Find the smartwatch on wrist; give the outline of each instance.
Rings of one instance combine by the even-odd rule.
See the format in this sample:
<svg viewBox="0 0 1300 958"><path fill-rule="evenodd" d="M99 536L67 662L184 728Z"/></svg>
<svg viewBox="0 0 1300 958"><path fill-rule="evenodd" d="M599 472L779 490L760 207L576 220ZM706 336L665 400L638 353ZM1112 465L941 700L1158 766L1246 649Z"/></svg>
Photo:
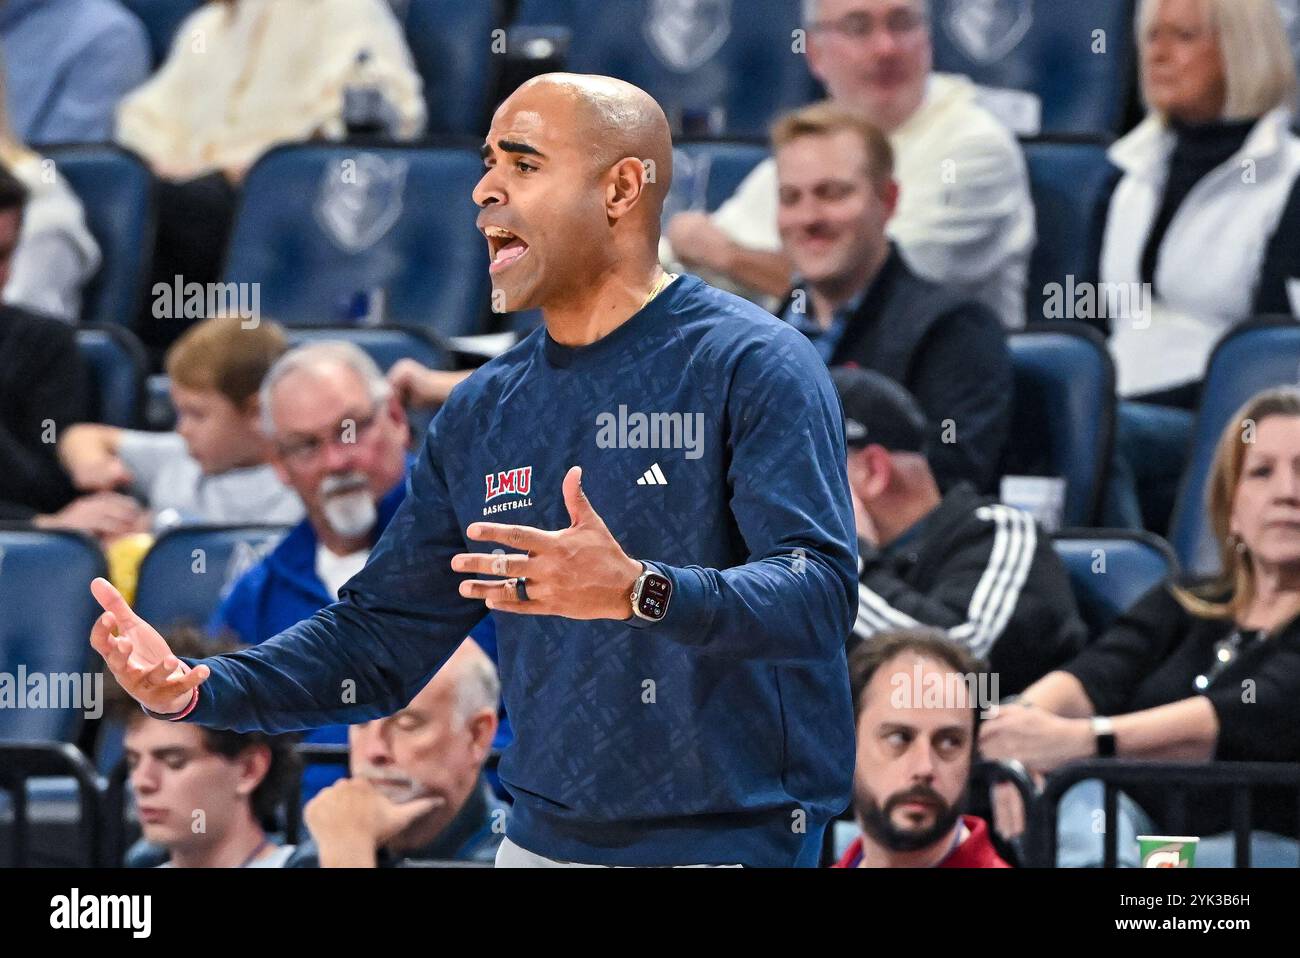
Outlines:
<svg viewBox="0 0 1300 958"><path fill-rule="evenodd" d="M1096 742L1097 757L1116 757L1116 740L1113 721L1110 717L1092 717L1091 726Z"/></svg>
<svg viewBox="0 0 1300 958"><path fill-rule="evenodd" d="M643 571L634 583L630 598L632 615L626 622L630 627L643 628L658 622L664 618L667 612L672 592L672 582L648 563L642 562Z"/></svg>

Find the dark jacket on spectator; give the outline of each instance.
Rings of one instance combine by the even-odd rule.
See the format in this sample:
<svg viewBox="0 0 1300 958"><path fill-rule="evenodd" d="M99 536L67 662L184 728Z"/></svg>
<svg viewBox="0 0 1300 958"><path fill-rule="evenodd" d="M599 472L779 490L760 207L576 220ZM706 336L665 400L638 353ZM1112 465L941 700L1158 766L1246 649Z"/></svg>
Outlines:
<svg viewBox="0 0 1300 958"><path fill-rule="evenodd" d="M27 520L36 515L58 511L76 496L71 481L58 462L55 443L62 430L84 418L84 375L73 329L65 323L37 316L9 306L0 306L0 519Z"/></svg>
<svg viewBox="0 0 1300 958"><path fill-rule="evenodd" d="M1210 675L1216 656L1216 645L1236 630L1234 622L1195 617L1178 603L1167 585L1159 585L1136 603L1101 637L1064 668L1081 682L1098 715L1111 716L1145 710L1203 694L1214 708L1220 726L1214 758L1221 761L1270 761L1294 763L1300 760L1300 616L1265 638L1250 636L1236 656L1218 675ZM1188 793L1185 823L1169 820L1169 788L1154 786L1143 789L1125 789L1166 829L1177 826L1180 834L1204 836L1230 829L1231 795L1227 789L1208 789ZM1282 788L1256 790L1253 797L1253 827L1295 837L1297 824L1295 793ZM1204 690L1197 690L1196 678L1203 675L1212 680Z"/></svg>
<svg viewBox="0 0 1300 958"><path fill-rule="evenodd" d="M861 567L855 640L868 640L880 631L923 625L939 628L989 663L991 670L999 675L999 695L1015 694L1047 673L1065 664L1082 648L1087 636L1066 573L1049 540L1029 514L981 496L963 483L950 491L933 511L882 551L860 542Z"/></svg>
<svg viewBox="0 0 1300 958"><path fill-rule="evenodd" d="M848 365L876 371L900 383L915 396L931 425L930 464L943 491L965 479L982 491L992 491L1008 435L1012 409L1013 373L1005 333L996 315L985 306L916 276L894 246L884 266L865 294L833 352L830 366Z"/></svg>

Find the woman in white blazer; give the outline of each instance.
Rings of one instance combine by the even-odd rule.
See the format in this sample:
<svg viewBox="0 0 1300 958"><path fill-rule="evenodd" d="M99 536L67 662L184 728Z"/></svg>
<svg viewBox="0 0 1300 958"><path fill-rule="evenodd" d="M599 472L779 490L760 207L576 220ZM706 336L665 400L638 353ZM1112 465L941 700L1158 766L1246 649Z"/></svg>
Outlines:
<svg viewBox="0 0 1300 958"><path fill-rule="evenodd" d="M1110 201L1100 266L1103 289L1143 290L1145 295L1118 300L1138 305L1111 317L1111 344L1121 402L1108 523L1165 530L1182 470L1206 364L1215 343L1236 324L1262 312L1295 311L1288 296L1288 278L1300 275L1299 236L1293 224L1300 224L1300 140L1290 130L1297 73L1274 0L1141 0L1138 17L1142 91L1150 112L1145 120L1111 147L1110 157L1123 173Z"/></svg>

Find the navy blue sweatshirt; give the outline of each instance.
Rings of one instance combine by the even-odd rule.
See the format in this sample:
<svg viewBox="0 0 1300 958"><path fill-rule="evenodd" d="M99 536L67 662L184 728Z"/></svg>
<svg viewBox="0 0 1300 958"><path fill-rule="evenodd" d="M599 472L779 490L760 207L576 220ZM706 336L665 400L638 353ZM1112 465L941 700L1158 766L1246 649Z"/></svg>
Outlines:
<svg viewBox="0 0 1300 958"><path fill-rule="evenodd" d="M606 865L737 863L752 866L815 865L826 821L848 805L854 761L854 733L844 647L857 613L856 536L846 477L842 411L824 365L805 336L753 305L685 275L611 334L586 347L564 348L539 329L459 385L431 425L405 499L361 572L344 586L339 602L252 649L204 660L212 671L188 720L215 727L276 732L367 720L399 710L418 692L483 615L483 602L462 598L449 559L459 551L492 552L493 544L467 541L465 528L484 520L555 530L570 525L560 486L569 467L580 465L587 498L630 557L655 563L674 583L666 619L642 630L616 621L496 614L504 702L514 722L515 740L501 758L500 777L516 801L506 834L524 849L555 859ZM651 437L636 414L660 426Z"/></svg>

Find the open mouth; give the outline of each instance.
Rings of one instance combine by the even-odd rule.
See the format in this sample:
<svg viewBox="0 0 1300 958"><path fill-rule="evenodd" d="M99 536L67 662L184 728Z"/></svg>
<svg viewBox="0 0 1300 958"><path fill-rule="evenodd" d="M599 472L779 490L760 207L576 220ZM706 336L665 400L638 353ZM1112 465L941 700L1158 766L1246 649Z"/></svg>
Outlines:
<svg viewBox="0 0 1300 958"><path fill-rule="evenodd" d="M483 230L489 244L490 260L489 270L493 273L503 270L514 264L528 252L529 246L524 240L509 230L496 226L486 226Z"/></svg>

